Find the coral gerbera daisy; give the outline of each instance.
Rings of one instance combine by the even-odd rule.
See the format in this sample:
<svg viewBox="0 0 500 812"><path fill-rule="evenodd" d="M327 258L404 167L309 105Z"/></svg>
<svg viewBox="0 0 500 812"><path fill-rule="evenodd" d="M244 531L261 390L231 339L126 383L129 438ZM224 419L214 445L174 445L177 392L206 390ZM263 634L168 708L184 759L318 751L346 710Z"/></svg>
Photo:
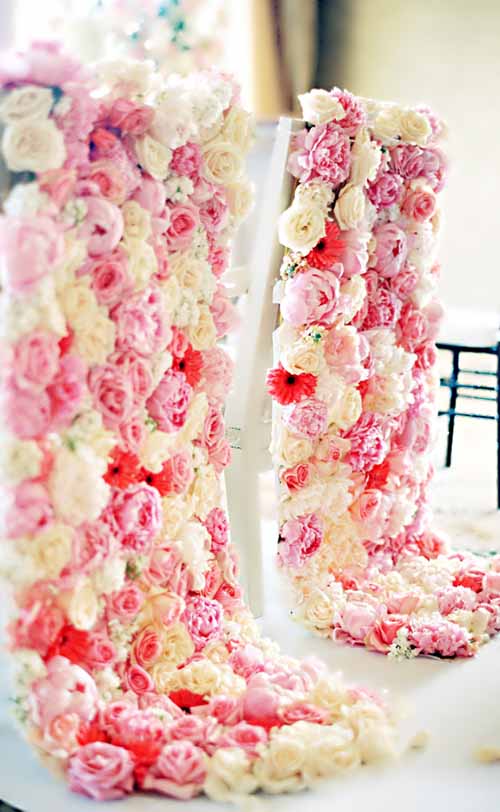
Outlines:
<svg viewBox="0 0 500 812"><path fill-rule="evenodd" d="M345 248L345 240L342 232L336 222L332 221L326 221L325 226L325 235L307 255L306 260L310 266L323 270L331 268L336 262L341 262Z"/></svg>
<svg viewBox="0 0 500 812"><path fill-rule="evenodd" d="M182 356L174 356L172 366L174 370L183 371L187 381L191 387L195 388L200 382L203 364L202 352L193 349L190 344Z"/></svg>
<svg viewBox="0 0 500 812"><path fill-rule="evenodd" d="M107 483L118 488L125 489L131 484L142 481L144 477L140 462L134 454L124 451L117 446L113 449L107 471L104 478Z"/></svg>
<svg viewBox="0 0 500 812"><path fill-rule="evenodd" d="M282 405L288 405L312 396L316 390L317 380L316 376L310 373L292 374L279 363L277 367L269 370L266 379L267 389L270 395Z"/></svg>

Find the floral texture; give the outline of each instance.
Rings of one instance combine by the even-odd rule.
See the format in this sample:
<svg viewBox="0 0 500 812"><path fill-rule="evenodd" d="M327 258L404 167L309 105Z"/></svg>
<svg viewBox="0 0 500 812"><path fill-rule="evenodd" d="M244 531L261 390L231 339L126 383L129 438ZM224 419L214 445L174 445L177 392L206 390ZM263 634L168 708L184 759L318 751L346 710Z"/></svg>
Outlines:
<svg viewBox="0 0 500 812"><path fill-rule="evenodd" d="M223 499L221 473L231 457L221 412L231 379L231 361L216 342L235 321L222 279L239 215L230 202L248 185L242 167L251 136L250 122L231 80L214 72L161 82L145 62L119 62L103 71L103 86L53 46L37 45L16 64L16 74L4 76L0 112L4 130L2 154L11 182L0 226L5 273L2 280L4 401L2 478L8 508L7 537L1 547L1 569L13 591L15 614L7 630L16 674L16 708L27 737L40 754L66 775L70 789L97 800L118 799L138 789L187 800L202 792L219 801L263 789L273 792L299 790L318 779L393 754L393 724L385 703L345 684L315 661L299 662L281 655L274 643L261 637L242 597ZM280 371L273 383L289 408L290 431L299 430L302 443L312 443L325 428L328 412L300 353L293 374ZM315 556L324 536L320 516L309 510L286 524L287 561L299 565ZM308 468L290 464L286 477L291 489L307 482ZM365 352L345 339L354 376ZM367 454L365 436L379 427L359 427L356 455ZM344 173L349 155L341 137L339 170ZM420 646L430 632L423 628L415 643ZM310 308L322 308L320 293Z"/></svg>
<svg viewBox="0 0 500 812"><path fill-rule="evenodd" d="M277 336L276 366L267 374L268 390L275 402L272 452L281 485L278 562L292 583L296 617L317 634L406 659L421 654L445 657L470 656L500 628L499 558L483 559L451 549L433 528L428 496L433 474L431 455L435 431L436 399L435 339L442 309L435 296L439 272L435 256L439 221L438 198L447 171L441 145L443 127L426 109L413 110L362 100L336 88L329 92L317 89L300 97L306 127L293 138L288 169L298 181L291 206L280 216L279 233L285 252L281 273L281 321Z"/></svg>

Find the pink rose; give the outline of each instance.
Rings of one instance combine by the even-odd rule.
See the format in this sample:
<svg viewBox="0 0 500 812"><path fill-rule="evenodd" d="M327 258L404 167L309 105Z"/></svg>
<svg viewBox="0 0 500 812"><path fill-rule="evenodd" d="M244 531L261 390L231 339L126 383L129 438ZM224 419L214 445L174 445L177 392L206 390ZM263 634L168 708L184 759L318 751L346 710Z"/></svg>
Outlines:
<svg viewBox="0 0 500 812"><path fill-rule="evenodd" d="M229 218L229 210L224 193L220 190L216 188L211 196L199 206L199 212L200 218L207 232L211 234L218 234L227 226Z"/></svg>
<svg viewBox="0 0 500 812"><path fill-rule="evenodd" d="M112 203L104 199L90 196L86 198L87 211L85 220L80 228L79 234L80 238L86 239L88 252L92 257L112 252L117 246L123 234L123 219L120 209Z"/></svg>
<svg viewBox="0 0 500 812"><path fill-rule="evenodd" d="M307 559L316 553L323 541L323 532L320 519L313 513L285 522L281 529L278 558L280 564L287 567L299 568L303 566Z"/></svg>
<svg viewBox="0 0 500 812"><path fill-rule="evenodd" d="M220 695L217 695L210 698L207 704L198 708L194 708L192 712L198 712L214 718L222 725L234 725L242 720L242 709L240 701L236 697Z"/></svg>
<svg viewBox="0 0 500 812"><path fill-rule="evenodd" d="M86 383L87 370L84 361L78 356L67 353L61 360L57 374L48 388L47 392L50 398L53 430L64 428L69 425L76 415L80 407L87 388Z"/></svg>
<svg viewBox="0 0 500 812"><path fill-rule="evenodd" d="M166 236L170 250L175 251L187 249L191 244L195 230L199 222L197 209L190 205L183 205L177 204L168 206L168 210L170 214L170 224L166 232Z"/></svg>
<svg viewBox="0 0 500 812"><path fill-rule="evenodd" d="M63 714L74 713L78 715L82 722L90 722L94 717L97 711L98 701L98 692L93 678L88 672L79 666L73 664L64 657L57 656L50 659L47 665L47 676L37 680L32 684L31 691L29 698L31 720L34 724L44 728L55 718Z"/></svg>
<svg viewBox="0 0 500 812"><path fill-rule="evenodd" d="M129 99L123 98L119 98L114 101L108 116L109 122L111 126L120 129L122 133L131 135L136 137L142 135L149 129L154 117L154 108L147 105L140 104Z"/></svg>
<svg viewBox="0 0 500 812"><path fill-rule="evenodd" d="M96 186L97 190L104 199L110 203L119 205L123 204L127 196L127 186L126 179L118 166L109 159L104 159L90 163L85 175L88 182Z"/></svg>
<svg viewBox="0 0 500 812"><path fill-rule="evenodd" d="M316 398L309 398L298 403L292 405L284 410L284 422L291 432L300 436L313 440L326 431L328 424L328 411L327 404L323 401Z"/></svg>
<svg viewBox="0 0 500 812"><path fill-rule="evenodd" d="M403 266L407 255L407 239L404 231L394 223L387 223L378 227L373 231L376 238L375 258L376 262L374 267L383 277L390 278L397 275Z"/></svg>
<svg viewBox="0 0 500 812"><path fill-rule="evenodd" d="M0 223L0 248L3 253L7 277L7 285L15 293L21 295L30 294L38 283L44 276L53 271L63 257L64 249L64 242L63 235L53 220L48 217L38 216L19 218L15 217L1 218Z"/></svg>
<svg viewBox="0 0 500 812"><path fill-rule="evenodd" d="M119 425L118 429L120 437L120 442L124 449L132 453L137 454L140 450L146 438L146 429L142 418L138 416L133 416Z"/></svg>
<svg viewBox="0 0 500 812"><path fill-rule="evenodd" d="M123 252L117 250L107 257L102 257L94 262L90 268L90 272L92 276L92 288L100 305L110 308L117 304L121 301L130 293L134 286L133 281L128 273L126 258Z"/></svg>
<svg viewBox="0 0 500 812"><path fill-rule="evenodd" d="M130 752L124 748L98 741L82 746L70 760L68 770L69 787L74 792L82 794L99 801L119 799L132 792L134 783L133 775L135 764Z"/></svg>
<svg viewBox="0 0 500 812"><path fill-rule="evenodd" d="M391 172L382 172L376 180L368 184L367 195L371 203L378 209L391 206L398 202L401 194L403 183L401 177Z"/></svg>
<svg viewBox="0 0 500 812"><path fill-rule="evenodd" d="M49 397L45 392L38 392L18 389L10 386L7 390L4 407L7 425L14 435L23 440L42 438L49 430L51 418L51 409Z"/></svg>
<svg viewBox="0 0 500 812"><path fill-rule="evenodd" d="M202 446L208 450L215 448L219 441L224 438L225 431L223 417L220 408L216 405L212 403L209 407L203 426L200 441Z"/></svg>
<svg viewBox="0 0 500 812"><path fill-rule="evenodd" d="M114 489L110 503L106 509L105 518L109 518L119 534L123 548L141 554L148 551L161 527L161 519L162 513L161 500L157 490L144 483L131 484L127 489Z"/></svg>
<svg viewBox="0 0 500 812"><path fill-rule="evenodd" d="M63 758L73 753L79 748L78 735L81 725L81 721L78 715L74 713L62 714L56 717L44 728L42 746L45 751L59 758Z"/></svg>
<svg viewBox="0 0 500 812"><path fill-rule="evenodd" d="M166 197L166 193L164 184L146 175L143 177L140 185L133 195L133 199L138 202L141 207L150 212L153 216L158 217L162 214L165 208Z"/></svg>
<svg viewBox="0 0 500 812"><path fill-rule="evenodd" d="M124 350L113 353L109 358L109 363L120 369L123 374L127 377L132 387L134 403L137 407L143 408L146 399L151 393L153 386L153 381L150 366L144 358L132 350Z"/></svg>
<svg viewBox="0 0 500 812"><path fill-rule="evenodd" d="M210 234L209 237L209 255L208 259L210 266L211 264L212 271L215 277L220 278L227 269L229 262L229 254L228 249L224 246L217 245L216 243L210 243Z"/></svg>
<svg viewBox="0 0 500 812"><path fill-rule="evenodd" d="M304 487L309 483L311 474L310 466L306 463L299 463L294 466L284 471L281 475L281 481L285 483L289 491L295 491Z"/></svg>
<svg viewBox="0 0 500 812"><path fill-rule="evenodd" d="M350 464L354 471L361 471L368 472L376 465L382 463L388 451L388 445L383 420L379 415L369 412L364 412L353 427L342 435L350 441L350 449L346 461Z"/></svg>
<svg viewBox="0 0 500 812"><path fill-rule="evenodd" d="M165 462L161 472L162 480L168 483L168 492L180 494L185 492L193 480L194 474L191 453L185 450L174 455Z"/></svg>
<svg viewBox="0 0 500 812"><path fill-rule="evenodd" d="M25 480L14 489L13 502L7 513L6 520L7 535L13 538L24 536L30 536L45 528L53 520L53 511L47 490L42 484L29 480Z"/></svg>
<svg viewBox="0 0 500 812"><path fill-rule="evenodd" d="M125 677L125 681L128 689L139 695L154 691L154 683L152 678L146 670L137 664L134 664L128 668Z"/></svg>
<svg viewBox="0 0 500 812"><path fill-rule="evenodd" d="M182 800L189 800L201 791L207 774L206 765L206 757L202 749L187 741L180 741L165 745L156 761L143 778L141 783L142 789L155 791L167 796Z"/></svg>
<svg viewBox="0 0 500 812"><path fill-rule="evenodd" d="M243 696L243 707L242 709L244 721L252 725L260 726L267 730L269 730L280 723L279 710L280 703L279 696L269 685L261 684L253 678L249 683L246 692Z"/></svg>
<svg viewBox="0 0 500 812"><path fill-rule="evenodd" d="M376 609L369 604L357 602L348 603L342 612L341 621L341 629L353 642L361 642L371 630L376 620Z"/></svg>
<svg viewBox="0 0 500 812"><path fill-rule="evenodd" d="M402 210L405 214L420 223L424 222L432 217L436 208L436 198L434 193L421 188L408 191L403 201Z"/></svg>
<svg viewBox="0 0 500 812"><path fill-rule="evenodd" d="M150 415L158 424L159 429L168 433L179 430L185 423L192 394L192 387L187 383L184 373L169 369L147 402L147 407Z"/></svg>
<svg viewBox="0 0 500 812"><path fill-rule="evenodd" d="M113 310L112 317L116 325L116 338L117 346L121 349L133 350L139 354L146 357L165 350L171 338L171 332L167 320L163 298L159 289L153 285L127 298Z"/></svg>
<svg viewBox="0 0 500 812"><path fill-rule="evenodd" d="M260 745L265 745L268 740L268 733L265 728L243 721L228 729L217 739L217 747L234 747L241 748L251 758L258 758L260 751Z"/></svg>
<svg viewBox="0 0 500 812"><path fill-rule="evenodd" d="M351 514L354 520L362 524L371 537L379 538L383 533L384 526L388 515L388 510L390 506L387 496L377 489L366 489L361 495L353 504L351 508Z"/></svg>
<svg viewBox="0 0 500 812"><path fill-rule="evenodd" d="M233 304L229 299L225 286L219 284L216 289L210 305L210 310L216 329L218 339L232 332L238 327L240 320L238 312Z"/></svg>
<svg viewBox="0 0 500 812"><path fill-rule="evenodd" d="M123 622L130 622L136 618L144 601L144 593L133 583L128 583L120 590L111 594L108 599L107 608L109 615L117 618Z"/></svg>
<svg viewBox="0 0 500 812"><path fill-rule="evenodd" d="M69 169L59 169L55 170L49 170L43 173L39 177L39 183L40 189L46 193L58 208L62 208L68 201L73 196L76 182L76 171Z"/></svg>
<svg viewBox="0 0 500 812"><path fill-rule="evenodd" d="M192 142L188 142L173 151L170 166L172 173L181 177L187 177L193 181L198 178L200 169L202 162L202 156L199 144Z"/></svg>
<svg viewBox="0 0 500 812"><path fill-rule="evenodd" d="M226 547L228 540L228 536L229 528L226 513L221 508L215 507L208 514L204 522L204 525L210 535L211 541L211 552L216 554Z"/></svg>
<svg viewBox="0 0 500 812"><path fill-rule="evenodd" d="M391 290L403 301L411 295L417 286L419 280L419 276L414 266L406 264L397 275L391 278L390 283Z"/></svg>
<svg viewBox="0 0 500 812"><path fill-rule="evenodd" d="M338 311L340 291L340 285L335 269L339 271L343 268L340 264L329 270L323 270L311 268L296 274L287 283L285 289L285 295L281 305L281 311L284 319L296 327L315 323L328 326L333 323Z"/></svg>
<svg viewBox="0 0 500 812"><path fill-rule="evenodd" d="M289 171L303 183L315 178L319 178L332 186L337 187L348 178L350 162L350 145L348 136L335 122L314 127L310 130L304 129L293 139L292 150L288 164Z"/></svg>
<svg viewBox="0 0 500 812"><path fill-rule="evenodd" d="M14 346L12 368L15 385L20 389L44 389L53 379L58 369L59 361L59 349L57 337L52 333L36 330L23 336Z"/></svg>
<svg viewBox="0 0 500 812"><path fill-rule="evenodd" d="M133 655L137 664L144 668L148 668L159 659L163 651L163 647L162 642L158 633L152 625L144 628L141 632L135 639L133 646Z"/></svg>
<svg viewBox="0 0 500 812"><path fill-rule="evenodd" d="M399 630L405 627L405 618L395 615L388 615L376 621L368 633L364 641L366 646L369 648L382 653L386 653L395 639Z"/></svg>
<svg viewBox="0 0 500 812"><path fill-rule="evenodd" d="M297 702L284 708L281 712L281 716L282 722L286 725L292 725L300 721L304 721L316 724L330 724L332 716L330 712L326 710L309 703L303 702Z"/></svg>
<svg viewBox="0 0 500 812"><path fill-rule="evenodd" d="M89 377L89 388L92 394L95 408L101 413L105 426L113 429L131 417L134 407L134 394L131 383L126 374L118 366L107 364L108 365L92 368Z"/></svg>
<svg viewBox="0 0 500 812"><path fill-rule="evenodd" d="M198 651L203 649L207 643L219 637L222 630L223 610L219 602L199 596L190 599L187 603L183 618L189 632Z"/></svg>

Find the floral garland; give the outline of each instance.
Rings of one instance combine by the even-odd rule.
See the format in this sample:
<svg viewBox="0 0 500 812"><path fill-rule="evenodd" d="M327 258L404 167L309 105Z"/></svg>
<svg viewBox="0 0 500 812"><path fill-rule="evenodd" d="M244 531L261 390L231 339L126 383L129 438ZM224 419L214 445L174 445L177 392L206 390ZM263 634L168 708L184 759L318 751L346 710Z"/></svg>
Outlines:
<svg viewBox="0 0 500 812"><path fill-rule="evenodd" d="M251 139L251 122L231 81L213 72L158 84L147 64L130 61L101 66L97 79L53 45L37 44L25 55L10 59L1 79L2 156L10 179L0 230L4 269L2 289L4 357L2 468L7 498L7 538L2 545L2 568L13 591L14 615L8 630L16 680L16 711L26 737L44 760L64 774L72 790L99 800L120 798L138 789L186 800L202 792L222 801L261 789L274 793L299 790L329 776L393 755L393 723L382 699L360 688L348 686L313 659L300 662L279 654L276 644L262 638L243 600L221 492L221 473L231 458L221 411L231 378L231 360L215 343L233 325L233 310L221 278L227 264L231 238L251 199L243 164Z"/></svg>
<svg viewBox="0 0 500 812"><path fill-rule="evenodd" d="M281 324L277 331L278 363L268 374L268 388L274 400L273 460L280 479L280 539L278 559L293 585L296 617L317 634L403 658L424 654L445 657L470 656L500 628L500 557L486 561L470 554L449 551L443 539L433 529L429 501L437 390L435 341L442 309L435 295L439 272L434 256L440 217L437 205L447 170L442 150L443 126L426 108L410 109L367 101L335 88L330 92L315 89L300 98L306 125L293 139L288 169L298 181L292 205L281 216L278 234L286 251L281 270Z"/></svg>

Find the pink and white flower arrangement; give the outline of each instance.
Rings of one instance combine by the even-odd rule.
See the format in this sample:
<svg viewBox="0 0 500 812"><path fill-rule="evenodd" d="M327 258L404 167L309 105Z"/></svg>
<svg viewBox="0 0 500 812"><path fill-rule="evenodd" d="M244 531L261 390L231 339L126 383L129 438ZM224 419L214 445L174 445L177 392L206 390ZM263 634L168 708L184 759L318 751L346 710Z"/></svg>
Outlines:
<svg viewBox="0 0 500 812"><path fill-rule="evenodd" d="M500 611L497 584L500 558L485 560L466 553L453 552L433 529L428 497L433 475L431 458L436 415L436 337L442 309L436 297L438 273L435 256L439 220L438 197L446 177L446 162L441 147L443 128L429 112L359 99L346 92L314 90L300 97L306 125L292 140L288 169L298 181L291 206L280 216L279 233L283 247L281 315L275 367L268 372L268 389L274 401L274 437L272 451L281 489L278 561L292 583L296 617L317 634L404 658L420 654L444 657L470 656L500 628Z"/></svg>
<svg viewBox="0 0 500 812"><path fill-rule="evenodd" d="M12 659L17 671L16 706L28 739L44 758L57 761L72 790L97 800L118 799L138 789L186 800L202 792L221 801L263 788L272 792L298 790L315 781L314 751L330 736L342 731L348 751L345 763L367 761L365 714L370 732L393 749L393 727L388 709L316 667L281 656L259 633L243 599L223 501L221 474L230 457L221 410L231 381L231 361L216 342L235 322L221 277L227 265L230 243L239 219L228 204L234 184L244 189L243 160L249 144L249 121L230 78L211 73L160 82L147 64L127 61L103 68L104 87L54 46L38 45L16 62L16 73L2 76L3 159L13 182L0 223L3 258L5 453L2 471L8 507L7 537L1 545L2 568L13 591L15 613L8 630ZM283 560L304 568L324 542L323 518L311 511L288 522L284 530ZM302 397L290 402L289 424L307 444L315 441L329 423L325 397L307 385L313 375L300 376ZM365 349L345 343L354 376L361 374ZM290 464L287 475L291 490L305 485L310 471ZM339 172L344 176L348 163L347 137L340 137ZM332 775L343 770L339 758L321 771ZM327 290L341 291L342 279L333 273ZM417 646L428 636L425 628L413 630ZM310 310L323 310L320 292ZM298 755L291 765L289 736ZM327 309L323 321L330 324L335 308Z"/></svg>

